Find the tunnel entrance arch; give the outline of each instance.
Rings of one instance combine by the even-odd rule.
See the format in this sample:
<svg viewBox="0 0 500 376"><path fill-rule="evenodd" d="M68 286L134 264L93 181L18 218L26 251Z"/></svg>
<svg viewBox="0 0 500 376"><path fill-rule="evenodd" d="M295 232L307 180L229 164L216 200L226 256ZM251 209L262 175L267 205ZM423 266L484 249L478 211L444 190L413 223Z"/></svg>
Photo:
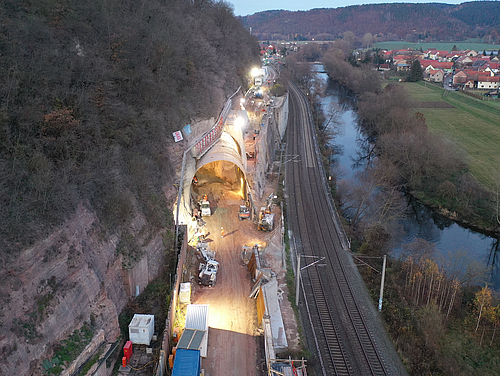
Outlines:
<svg viewBox="0 0 500 376"><path fill-rule="evenodd" d="M243 202L252 208L251 213L252 219L255 212L248 178L247 165L247 159L243 134L245 122L238 124L238 111L232 111L227 118L217 140L200 153L198 146L210 133L206 134L193 146L185 152L184 160L185 164L181 179L182 187L179 204L179 214L177 223L187 225L189 234L193 234L196 230L198 224L194 215L200 208L200 202L206 195L212 209L217 211L217 203L223 192L231 191L236 204L242 204Z"/></svg>
<svg viewBox="0 0 500 376"><path fill-rule="evenodd" d="M246 172L246 156L235 138L228 133L223 132L218 142L197 161L195 174L196 182L191 185L191 198L190 196L191 207L194 209L202 197L206 195L216 211L217 202L223 192L232 191L234 196L245 202L251 201L251 197Z"/></svg>

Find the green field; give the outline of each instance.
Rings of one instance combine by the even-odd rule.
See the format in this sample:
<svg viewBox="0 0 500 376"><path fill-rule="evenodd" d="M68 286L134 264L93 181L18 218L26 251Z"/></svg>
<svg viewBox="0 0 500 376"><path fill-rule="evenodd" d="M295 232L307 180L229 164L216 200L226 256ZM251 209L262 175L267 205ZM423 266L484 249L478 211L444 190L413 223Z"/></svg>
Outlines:
<svg viewBox="0 0 500 376"><path fill-rule="evenodd" d="M413 43L402 41L389 41L387 42L383 42L375 43L371 46L374 48L378 48L390 50L397 49L405 49L407 48L420 49L421 46L424 51L428 49L433 48L440 50L447 51L451 51L454 45L459 50L473 50L479 52L494 50L498 51L500 49L500 45L482 43L460 42L438 42L422 43L424 42L417 43Z"/></svg>
<svg viewBox="0 0 500 376"><path fill-rule="evenodd" d="M445 101L455 108L419 108L415 110L424 114L430 130L444 135L466 151L470 170L478 180L489 188L494 189L498 180L498 173L500 166L500 101L482 101L471 97L459 92L445 90L441 87L423 82L413 83L407 82L403 84L410 94L412 99L419 102L438 102Z"/></svg>

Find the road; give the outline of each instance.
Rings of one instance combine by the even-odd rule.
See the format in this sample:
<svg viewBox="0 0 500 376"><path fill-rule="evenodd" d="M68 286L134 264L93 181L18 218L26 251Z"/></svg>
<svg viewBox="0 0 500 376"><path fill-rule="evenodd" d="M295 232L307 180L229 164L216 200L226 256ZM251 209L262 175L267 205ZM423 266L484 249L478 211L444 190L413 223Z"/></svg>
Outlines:
<svg viewBox="0 0 500 376"><path fill-rule="evenodd" d="M285 190L287 205L287 217L292 240L292 255L300 254L303 266L317 260L322 261L302 270L300 290L300 310L310 350L316 355L315 367L317 375L405 375L406 373L392 344L388 338L379 316L349 253L347 240L344 236L326 187L326 178L320 163L320 159L306 98L295 85L291 83L289 92L290 96L290 111L286 139Z"/></svg>

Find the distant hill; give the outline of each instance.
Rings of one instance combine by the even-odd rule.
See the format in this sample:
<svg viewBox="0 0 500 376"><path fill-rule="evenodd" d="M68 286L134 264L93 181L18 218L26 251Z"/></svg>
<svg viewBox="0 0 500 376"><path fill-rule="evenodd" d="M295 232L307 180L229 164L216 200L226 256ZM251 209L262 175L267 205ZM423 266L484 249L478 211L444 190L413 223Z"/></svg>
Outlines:
<svg viewBox="0 0 500 376"><path fill-rule="evenodd" d="M261 12L240 18L245 27L252 28L252 33L261 40L277 40L281 39L292 40L329 40L337 38L347 31L351 31L360 37L367 33L371 33L378 41L391 40L405 40L410 41L425 40L429 41L450 40L458 41L473 38L482 38L491 43L500 43L500 2L494 1L465 2L457 5L436 3L418 4L399 3L389 4L377 4L349 6L341 8L326 8L292 12L283 10L277 10Z"/></svg>

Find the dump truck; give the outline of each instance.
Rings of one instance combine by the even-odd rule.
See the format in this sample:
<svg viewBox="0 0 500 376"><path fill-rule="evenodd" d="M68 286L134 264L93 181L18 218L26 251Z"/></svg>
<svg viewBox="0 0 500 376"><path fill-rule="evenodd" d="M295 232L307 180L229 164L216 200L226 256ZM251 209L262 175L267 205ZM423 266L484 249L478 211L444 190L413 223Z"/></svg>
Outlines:
<svg viewBox="0 0 500 376"><path fill-rule="evenodd" d="M216 284L216 280L217 274L219 267L219 263L214 260L209 260L204 264L200 264L200 270L198 278L198 284L212 287Z"/></svg>
<svg viewBox="0 0 500 376"><path fill-rule="evenodd" d="M268 207L261 207L259 214L258 229L258 230L263 231L270 231L273 229L274 219L274 214L271 213Z"/></svg>

